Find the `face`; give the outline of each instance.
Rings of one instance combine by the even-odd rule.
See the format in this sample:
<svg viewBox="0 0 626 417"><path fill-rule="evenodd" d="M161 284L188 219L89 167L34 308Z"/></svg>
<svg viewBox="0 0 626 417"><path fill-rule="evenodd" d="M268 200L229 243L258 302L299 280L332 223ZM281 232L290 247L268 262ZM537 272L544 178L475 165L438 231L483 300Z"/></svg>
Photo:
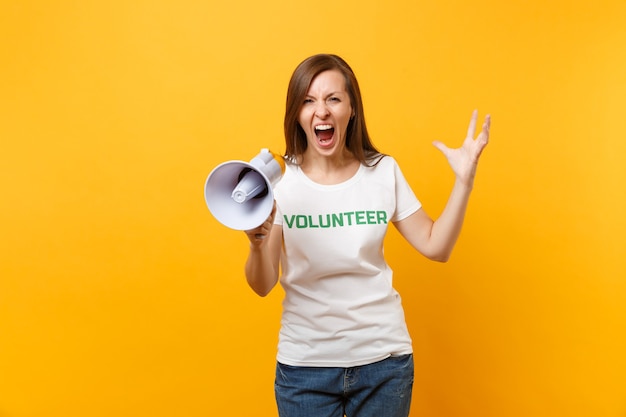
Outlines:
<svg viewBox="0 0 626 417"><path fill-rule="evenodd" d="M329 156L343 152L344 148L348 123L353 114L349 96L345 88L345 78L338 70L323 71L315 77L311 83L298 117L298 122L306 134L308 143L307 152L315 152L319 154Z"/></svg>

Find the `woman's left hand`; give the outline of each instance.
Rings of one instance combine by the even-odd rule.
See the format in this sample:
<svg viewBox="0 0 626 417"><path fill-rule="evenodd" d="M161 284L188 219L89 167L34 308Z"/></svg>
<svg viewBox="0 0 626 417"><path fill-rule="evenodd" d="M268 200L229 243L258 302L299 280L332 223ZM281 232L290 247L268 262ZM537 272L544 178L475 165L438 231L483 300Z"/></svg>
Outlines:
<svg viewBox="0 0 626 417"><path fill-rule="evenodd" d="M467 186L472 187L479 158L489 139L490 119L490 115L486 116L481 131L475 140L474 138L478 113L476 109L472 115L465 140L460 148L453 149L448 147L440 141L433 142L433 145L445 155L458 181Z"/></svg>

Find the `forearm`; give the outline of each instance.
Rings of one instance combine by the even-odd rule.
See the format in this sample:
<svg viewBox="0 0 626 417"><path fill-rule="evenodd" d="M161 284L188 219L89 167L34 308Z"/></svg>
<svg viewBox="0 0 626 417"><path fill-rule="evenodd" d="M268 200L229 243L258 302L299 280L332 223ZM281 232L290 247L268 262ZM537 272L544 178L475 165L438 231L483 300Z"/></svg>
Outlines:
<svg viewBox="0 0 626 417"><path fill-rule="evenodd" d="M433 222L428 244L431 259L444 262L448 260L461 232L471 192L472 186L461 182L457 180L455 183L445 207L438 219Z"/></svg>
<svg viewBox="0 0 626 417"><path fill-rule="evenodd" d="M268 246L266 245L260 247L252 245L245 265L245 273L248 284L257 294L263 297L268 294L278 281L278 269L272 259Z"/></svg>
<svg viewBox="0 0 626 417"><path fill-rule="evenodd" d="M453 150L437 140L433 144L445 155L455 175L455 182L447 203L439 218L433 221L423 210L419 210L407 218L395 223L396 227L412 246L429 259L444 262L448 260L460 234L472 189L479 157L489 140L490 116L486 116L485 121L477 138L473 139L475 131L478 111L474 111L468 129L467 135L461 147Z"/></svg>

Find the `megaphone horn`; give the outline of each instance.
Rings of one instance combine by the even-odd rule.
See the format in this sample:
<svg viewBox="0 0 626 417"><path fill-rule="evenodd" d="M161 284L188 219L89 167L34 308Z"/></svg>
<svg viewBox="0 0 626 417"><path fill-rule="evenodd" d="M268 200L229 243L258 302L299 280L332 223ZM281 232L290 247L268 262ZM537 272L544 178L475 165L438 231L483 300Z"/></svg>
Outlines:
<svg viewBox="0 0 626 417"><path fill-rule="evenodd" d="M274 203L273 188L283 175L285 168L284 159L265 148L249 162L239 161L227 161L215 167L206 179L204 197L209 210L218 221L229 228L237 230L249 230L261 225L270 216Z"/></svg>

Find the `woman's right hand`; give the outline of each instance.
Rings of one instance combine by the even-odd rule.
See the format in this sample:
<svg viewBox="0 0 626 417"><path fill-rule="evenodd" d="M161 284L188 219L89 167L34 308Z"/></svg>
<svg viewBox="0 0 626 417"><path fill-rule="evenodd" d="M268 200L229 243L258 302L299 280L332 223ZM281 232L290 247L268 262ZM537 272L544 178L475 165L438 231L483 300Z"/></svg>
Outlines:
<svg viewBox="0 0 626 417"><path fill-rule="evenodd" d="M282 230L281 226L276 225L276 230L273 230L273 222L276 211L276 204L275 202L271 213L264 223L253 229L245 231L250 243L250 248L245 267L245 273L247 281L250 286L258 295L263 296L268 294L278 281Z"/></svg>
<svg viewBox="0 0 626 417"><path fill-rule="evenodd" d="M250 241L251 245L260 246L265 240L268 236L272 228L275 214L276 210L276 204L274 201L274 205L271 213L264 223L257 227L253 229L244 231Z"/></svg>

